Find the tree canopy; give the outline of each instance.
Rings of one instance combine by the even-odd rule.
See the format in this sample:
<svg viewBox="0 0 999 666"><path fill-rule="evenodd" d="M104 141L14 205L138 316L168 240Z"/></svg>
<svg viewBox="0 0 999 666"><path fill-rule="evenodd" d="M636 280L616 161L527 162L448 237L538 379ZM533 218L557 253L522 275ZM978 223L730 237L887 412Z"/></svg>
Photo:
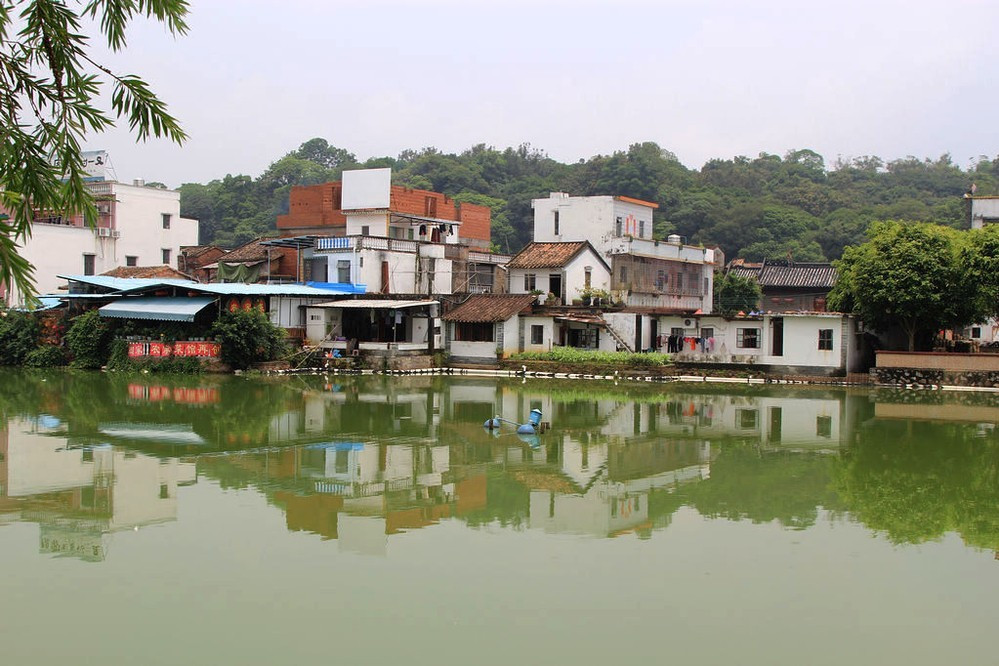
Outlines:
<svg viewBox="0 0 999 666"><path fill-rule="evenodd" d="M79 7L56 0L14 0L0 5L0 134L0 206L10 214L0 215L0 281L15 285L22 293L33 294L32 267L17 252L17 246L29 238L35 210L50 211L66 215L82 214L91 225L98 215L92 197L84 185L85 174L81 143L88 133L105 130L124 118L138 140L163 136L181 144L186 136L176 119L167 112L165 105L138 75L116 73L92 59L81 23L86 19L94 20L102 37L114 52L126 48L126 28L137 17L155 18L173 34L185 34L188 5L184 0L90 0ZM109 109L100 105L106 84L110 84Z"/></svg>
<svg viewBox="0 0 999 666"><path fill-rule="evenodd" d="M799 261L838 260L846 246L863 243L870 223L877 220L902 219L965 228L968 218L963 196L974 182L980 194L999 193L999 159L981 158L966 171L945 155L937 159L906 158L889 162L875 156L836 160L830 165L815 151L797 148L782 156L764 153L754 158L711 159L699 169L688 169L668 150L653 142L636 143L624 150L568 164L558 162L530 145L497 149L481 143L459 153L446 153L431 147L401 152L397 157L374 157L364 160L322 138L313 138L273 162L259 178L233 174L206 184L182 185L182 214L202 220L202 242L232 246L275 230L276 215L287 212L290 187L340 179L342 169L392 167L394 184L442 192L457 199L487 204L493 211L493 244L498 251L515 253L531 240L534 219L530 201L560 190L575 195L624 195L657 203L653 231L658 239L677 232L691 243L721 246L727 256L755 260L792 258Z"/></svg>
<svg viewBox="0 0 999 666"><path fill-rule="evenodd" d="M915 351L918 341L927 341L938 330L970 324L985 319L987 298L981 290L991 282L976 271L976 264L987 265L975 240L994 236L975 235L928 223L905 223L897 220L872 224L867 243L847 248L837 265L839 279L829 298L830 308L860 315L866 325L883 332L897 325L907 335L909 351Z"/></svg>

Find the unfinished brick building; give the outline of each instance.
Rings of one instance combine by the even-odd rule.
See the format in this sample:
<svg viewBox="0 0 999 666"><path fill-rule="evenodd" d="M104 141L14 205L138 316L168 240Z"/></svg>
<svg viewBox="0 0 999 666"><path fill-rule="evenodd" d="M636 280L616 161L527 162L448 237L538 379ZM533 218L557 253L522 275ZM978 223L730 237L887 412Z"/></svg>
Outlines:
<svg viewBox="0 0 999 666"><path fill-rule="evenodd" d="M384 229L373 227L369 229L370 235L442 242L440 227L448 222L455 222L460 234L460 243L474 248L487 249L490 243L491 210L487 207L468 203L459 203L440 193L392 185L390 189L390 199L388 209L380 209L384 214ZM347 214L362 212L352 208L346 215L342 206L343 182L331 182L326 184L293 187L290 194L288 214L277 216L277 227L282 236L319 235L341 236L347 234ZM443 233L455 233L449 226ZM374 213L374 208L363 211Z"/></svg>

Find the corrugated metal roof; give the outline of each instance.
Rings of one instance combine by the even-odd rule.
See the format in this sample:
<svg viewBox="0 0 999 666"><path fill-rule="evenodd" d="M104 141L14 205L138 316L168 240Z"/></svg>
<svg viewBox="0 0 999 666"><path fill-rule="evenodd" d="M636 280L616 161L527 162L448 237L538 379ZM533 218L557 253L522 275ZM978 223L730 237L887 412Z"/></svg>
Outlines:
<svg viewBox="0 0 999 666"><path fill-rule="evenodd" d="M385 309L405 309L414 307L434 305L438 302L434 300L419 300L415 301L384 299L358 299L354 300L347 300L333 301L316 304L310 307L339 308L362 308Z"/></svg>
<svg viewBox="0 0 999 666"><path fill-rule="evenodd" d="M233 283L200 283L190 280L139 278L119 278L103 276L58 275L62 279L100 287L115 293L125 293L162 287L179 287L199 292L223 295L328 297L337 295L365 293L366 289L363 285L354 285L323 283L322 287L305 284L255 284Z"/></svg>
<svg viewBox="0 0 999 666"><path fill-rule="evenodd" d="M443 316L444 321L468 323L496 322L507 320L531 305L537 298L531 294L481 294L470 296L466 301Z"/></svg>
<svg viewBox="0 0 999 666"><path fill-rule="evenodd" d="M104 317L151 320L192 322L198 312L216 302L215 297L133 297L121 299L99 308L100 315Z"/></svg>
<svg viewBox="0 0 999 666"><path fill-rule="evenodd" d="M71 281L107 289L114 292L126 292L161 286L183 286L197 283L190 280L166 278L126 278L107 276L57 275L57 277Z"/></svg>
<svg viewBox="0 0 999 666"><path fill-rule="evenodd" d="M563 267L568 263L589 244L585 240L577 242L533 242L529 244L519 253L513 257L507 265L508 268L550 268Z"/></svg>

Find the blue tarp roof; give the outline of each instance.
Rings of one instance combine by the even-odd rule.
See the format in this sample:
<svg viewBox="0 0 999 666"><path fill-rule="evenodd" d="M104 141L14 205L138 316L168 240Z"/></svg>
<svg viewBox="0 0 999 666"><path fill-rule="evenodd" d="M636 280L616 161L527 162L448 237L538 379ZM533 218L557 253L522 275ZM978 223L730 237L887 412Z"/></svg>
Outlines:
<svg viewBox="0 0 999 666"><path fill-rule="evenodd" d="M176 279L136 278L119 278L103 276L58 275L63 279L104 288L117 293L125 293L162 287L179 287L193 291L228 296L280 296L325 297L341 294L362 294L367 291L364 285L327 283L291 284L198 283L190 280Z"/></svg>
<svg viewBox="0 0 999 666"><path fill-rule="evenodd" d="M121 299L99 308L100 315L104 317L168 321L180 321L189 322L193 321L196 314L217 300L213 297L135 297Z"/></svg>

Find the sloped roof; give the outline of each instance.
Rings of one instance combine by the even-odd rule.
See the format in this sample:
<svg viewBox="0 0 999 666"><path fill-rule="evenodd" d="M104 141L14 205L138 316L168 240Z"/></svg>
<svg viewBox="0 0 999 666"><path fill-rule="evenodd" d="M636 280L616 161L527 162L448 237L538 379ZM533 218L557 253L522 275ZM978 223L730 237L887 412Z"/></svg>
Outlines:
<svg viewBox="0 0 999 666"><path fill-rule="evenodd" d="M175 269L167 265L160 265L156 266L119 266L100 275L121 278L159 278L190 279L190 276Z"/></svg>
<svg viewBox="0 0 999 666"><path fill-rule="evenodd" d="M463 303L443 316L444 321L468 323L477 323L506 321L535 302L536 296L531 294L479 294L471 296Z"/></svg>
<svg viewBox="0 0 999 666"><path fill-rule="evenodd" d="M258 238L247 243L230 251L218 259L224 263L237 263L267 260L269 247L262 245L266 238ZM279 254L279 250L270 249L270 255L272 259L277 258Z"/></svg>
<svg viewBox="0 0 999 666"><path fill-rule="evenodd" d="M815 288L830 289L835 285L837 277L836 269L829 263L790 262L782 261L755 263L734 260L729 266L729 273L742 277L756 279L762 288Z"/></svg>
<svg viewBox="0 0 999 666"><path fill-rule="evenodd" d="M758 280L762 288L773 287L831 288L836 284L837 274L836 269L829 263L795 263L791 264L765 263L760 270Z"/></svg>
<svg viewBox="0 0 999 666"><path fill-rule="evenodd" d="M526 269L563 267L588 247L592 250L594 255L603 263L607 265L588 241L578 241L574 242L532 242L511 259L507 267L513 269L519 268Z"/></svg>

